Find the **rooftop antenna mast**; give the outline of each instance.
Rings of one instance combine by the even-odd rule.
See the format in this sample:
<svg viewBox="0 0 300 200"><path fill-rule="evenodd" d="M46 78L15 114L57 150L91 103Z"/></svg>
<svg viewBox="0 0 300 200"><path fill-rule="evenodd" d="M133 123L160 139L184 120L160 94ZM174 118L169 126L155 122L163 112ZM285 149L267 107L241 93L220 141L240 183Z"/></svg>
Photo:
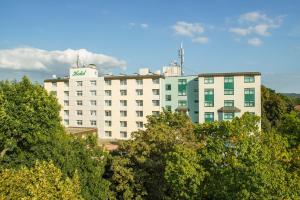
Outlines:
<svg viewBox="0 0 300 200"><path fill-rule="evenodd" d="M76 63L77 68L79 68L80 58L79 59L79 54L77 54L77 58Z"/></svg>
<svg viewBox="0 0 300 200"><path fill-rule="evenodd" d="M183 70L184 56L184 51L182 41L181 44L179 51L178 49L178 55L180 63L181 73L182 76L183 74Z"/></svg>

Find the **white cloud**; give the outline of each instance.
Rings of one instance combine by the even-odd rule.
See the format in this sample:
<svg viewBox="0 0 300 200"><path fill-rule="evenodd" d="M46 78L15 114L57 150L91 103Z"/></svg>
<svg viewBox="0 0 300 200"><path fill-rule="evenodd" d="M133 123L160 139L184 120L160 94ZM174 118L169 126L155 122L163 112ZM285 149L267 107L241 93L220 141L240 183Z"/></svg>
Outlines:
<svg viewBox="0 0 300 200"><path fill-rule="evenodd" d="M200 37L193 38L192 41L196 43L204 44L209 42L209 39L207 37L203 37L199 36Z"/></svg>
<svg viewBox="0 0 300 200"><path fill-rule="evenodd" d="M141 24L133 22L129 22L131 23L128 23L128 26L131 28L138 28L147 29L149 26L149 24L145 23L141 23Z"/></svg>
<svg viewBox="0 0 300 200"><path fill-rule="evenodd" d="M175 34L185 36L192 37L196 34L200 34L204 32L204 30L203 26L199 23L188 23L183 21L179 21L172 27L175 32Z"/></svg>
<svg viewBox="0 0 300 200"><path fill-rule="evenodd" d="M236 34L241 36L245 36L251 33L251 30L248 28L230 28L229 31Z"/></svg>
<svg viewBox="0 0 300 200"><path fill-rule="evenodd" d="M95 64L99 69L122 68L126 68L126 62L111 56L90 52L85 49L77 49L79 50L68 49L61 51L60 50L50 51L29 47L19 48L0 50L0 68L14 70L38 71L49 72L60 72L72 66L76 63L77 55L79 55L81 61L85 64Z"/></svg>
<svg viewBox="0 0 300 200"><path fill-rule="evenodd" d="M264 14L258 11L252 11L254 12L250 12L240 15L240 21L244 21L255 22L262 20L267 20L269 19L266 14Z"/></svg>
<svg viewBox="0 0 300 200"><path fill-rule="evenodd" d="M248 44L254 46L258 46L262 45L263 42L258 38L252 38L248 40Z"/></svg>
<svg viewBox="0 0 300 200"><path fill-rule="evenodd" d="M148 28L150 26L148 24L144 23L139 25L142 27L140 28Z"/></svg>

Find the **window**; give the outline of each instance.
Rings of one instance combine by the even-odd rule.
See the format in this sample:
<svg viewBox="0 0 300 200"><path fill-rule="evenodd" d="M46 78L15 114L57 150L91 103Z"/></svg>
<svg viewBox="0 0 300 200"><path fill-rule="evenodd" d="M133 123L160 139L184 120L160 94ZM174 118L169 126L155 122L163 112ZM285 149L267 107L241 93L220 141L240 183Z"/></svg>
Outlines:
<svg viewBox="0 0 300 200"><path fill-rule="evenodd" d="M138 117L143 117L143 111L136 111L137 118Z"/></svg>
<svg viewBox="0 0 300 200"><path fill-rule="evenodd" d="M143 100L136 100L136 105L139 106L143 106Z"/></svg>
<svg viewBox="0 0 300 200"><path fill-rule="evenodd" d="M161 81L157 78L158 79L152 79L153 84L159 84L160 82Z"/></svg>
<svg viewBox="0 0 300 200"><path fill-rule="evenodd" d="M78 110L76 111L78 116L79 114L80 116L83 115L83 111L82 110Z"/></svg>
<svg viewBox="0 0 300 200"><path fill-rule="evenodd" d="M199 100L196 100L193 102L198 103L199 103Z"/></svg>
<svg viewBox="0 0 300 200"><path fill-rule="evenodd" d="M127 111L123 110L120 111L120 116L122 117L126 117L127 115Z"/></svg>
<svg viewBox="0 0 300 200"><path fill-rule="evenodd" d="M120 80L120 85L127 85L127 80Z"/></svg>
<svg viewBox="0 0 300 200"><path fill-rule="evenodd" d="M166 109L167 111L171 112L172 110L172 106L168 105L167 104Z"/></svg>
<svg viewBox="0 0 300 200"><path fill-rule="evenodd" d="M141 89L137 89L136 92L137 95L139 96L143 95L143 90Z"/></svg>
<svg viewBox="0 0 300 200"><path fill-rule="evenodd" d="M159 100L152 100L152 105L155 106L159 106L160 104Z"/></svg>
<svg viewBox="0 0 300 200"><path fill-rule="evenodd" d="M120 90L120 95L122 96L126 96L127 94L127 90Z"/></svg>
<svg viewBox="0 0 300 200"><path fill-rule="evenodd" d="M224 100L224 107L234 107L234 100Z"/></svg>
<svg viewBox="0 0 300 200"><path fill-rule="evenodd" d="M77 93L77 96L82 96L84 94L82 93L84 92L80 91L75 92Z"/></svg>
<svg viewBox="0 0 300 200"><path fill-rule="evenodd" d="M199 114L199 111L194 111L195 114Z"/></svg>
<svg viewBox="0 0 300 200"><path fill-rule="evenodd" d="M68 100L64 100L64 106L69 106L69 101Z"/></svg>
<svg viewBox="0 0 300 200"><path fill-rule="evenodd" d="M111 80L105 80L105 84L107 85L111 85Z"/></svg>
<svg viewBox="0 0 300 200"><path fill-rule="evenodd" d="M97 102L96 104L96 100L91 100L90 103L92 106L96 106Z"/></svg>
<svg viewBox="0 0 300 200"><path fill-rule="evenodd" d="M185 100L179 100L178 102L178 106L182 106L183 107L187 106L187 101Z"/></svg>
<svg viewBox="0 0 300 200"><path fill-rule="evenodd" d="M111 106L112 105L112 101L110 100L105 100L105 106Z"/></svg>
<svg viewBox="0 0 300 200"><path fill-rule="evenodd" d="M81 81L76 81L78 87L79 86L83 86L83 82Z"/></svg>
<svg viewBox="0 0 300 200"><path fill-rule="evenodd" d="M77 125L82 126L80 125L84 125L83 124L82 120L77 120L76 123L77 121Z"/></svg>
<svg viewBox="0 0 300 200"><path fill-rule="evenodd" d="M205 97L204 101L205 99L204 106L207 107L213 107L214 105L214 89L205 89L204 93Z"/></svg>
<svg viewBox="0 0 300 200"><path fill-rule="evenodd" d="M213 122L214 120L214 113L212 112L205 112L204 117L205 115L205 122Z"/></svg>
<svg viewBox="0 0 300 200"><path fill-rule="evenodd" d="M67 87L69 87L69 82L64 82L64 86Z"/></svg>
<svg viewBox="0 0 300 200"><path fill-rule="evenodd" d="M139 128L143 128L143 122L141 121L137 121L136 124L137 127Z"/></svg>
<svg viewBox="0 0 300 200"><path fill-rule="evenodd" d="M64 115L69 116L69 110L64 110Z"/></svg>
<svg viewBox="0 0 300 200"><path fill-rule="evenodd" d="M64 94L67 98L69 95L69 91L64 91Z"/></svg>
<svg viewBox="0 0 300 200"><path fill-rule="evenodd" d="M166 101L171 101L171 95L166 95L165 97Z"/></svg>
<svg viewBox="0 0 300 200"><path fill-rule="evenodd" d="M122 106L126 107L127 105L127 100L120 100L120 102L121 106Z"/></svg>
<svg viewBox="0 0 300 200"><path fill-rule="evenodd" d="M92 86L96 86L97 84L96 80L91 80L90 83Z"/></svg>
<svg viewBox="0 0 300 200"><path fill-rule="evenodd" d="M105 137L111 137L112 136L112 132L110 131L105 131Z"/></svg>
<svg viewBox="0 0 300 200"><path fill-rule="evenodd" d="M166 84L165 86L165 90L168 91L172 90L171 89L171 84Z"/></svg>
<svg viewBox="0 0 300 200"><path fill-rule="evenodd" d="M244 91L244 106L247 107L254 107L255 105L255 88L245 88Z"/></svg>
<svg viewBox="0 0 300 200"><path fill-rule="evenodd" d="M111 96L111 90L105 90L105 96Z"/></svg>
<svg viewBox="0 0 300 200"><path fill-rule="evenodd" d="M137 85L143 85L143 80L141 79L137 79L136 81Z"/></svg>
<svg viewBox="0 0 300 200"><path fill-rule="evenodd" d="M57 95L57 91L51 91L50 94L56 96Z"/></svg>
<svg viewBox="0 0 300 200"><path fill-rule="evenodd" d="M64 119L64 123L65 125L69 125L69 119Z"/></svg>
<svg viewBox="0 0 300 200"><path fill-rule="evenodd" d="M92 96L96 96L96 90L91 90L90 92Z"/></svg>
<svg viewBox="0 0 300 200"><path fill-rule="evenodd" d="M120 131L120 137L123 138L127 138L127 132L125 131Z"/></svg>
<svg viewBox="0 0 300 200"><path fill-rule="evenodd" d="M155 116L159 115L159 111L152 111L152 115L156 115Z"/></svg>
<svg viewBox="0 0 300 200"><path fill-rule="evenodd" d="M224 120L229 120L234 118L234 113L232 112L228 112L230 113L224 113Z"/></svg>
<svg viewBox="0 0 300 200"><path fill-rule="evenodd" d="M127 127L127 121L120 121L120 127Z"/></svg>
<svg viewBox="0 0 300 200"><path fill-rule="evenodd" d="M186 92L187 86L186 88L187 84L187 80L185 79L178 79L178 95L181 96L186 96Z"/></svg>
<svg viewBox="0 0 300 200"><path fill-rule="evenodd" d="M108 120L105 121L105 126L107 127L111 127L112 126L112 122Z"/></svg>
<svg viewBox="0 0 300 200"><path fill-rule="evenodd" d="M78 100L76 101L78 106L82 106L83 104L82 100Z"/></svg>
<svg viewBox="0 0 300 200"><path fill-rule="evenodd" d="M52 82L52 86L55 87L57 87L57 82Z"/></svg>
<svg viewBox="0 0 300 200"><path fill-rule="evenodd" d="M154 95L159 95L160 92L159 89L152 89L153 96Z"/></svg>
<svg viewBox="0 0 300 200"><path fill-rule="evenodd" d="M96 110L91 110L90 112L91 116L96 116L97 114Z"/></svg>
<svg viewBox="0 0 300 200"><path fill-rule="evenodd" d="M109 110L105 110L105 116L112 116L112 112Z"/></svg>
<svg viewBox="0 0 300 200"><path fill-rule="evenodd" d="M234 93L234 77L230 76L231 77L224 77L224 95L233 95Z"/></svg>
<svg viewBox="0 0 300 200"><path fill-rule="evenodd" d="M205 77L204 80L204 84L213 84L214 82L214 77Z"/></svg>
<svg viewBox="0 0 300 200"><path fill-rule="evenodd" d="M91 126L96 126L97 122L96 124L96 120L91 120L90 122Z"/></svg>
<svg viewBox="0 0 300 200"><path fill-rule="evenodd" d="M255 81L255 77L253 76L244 76L244 83L254 83Z"/></svg>

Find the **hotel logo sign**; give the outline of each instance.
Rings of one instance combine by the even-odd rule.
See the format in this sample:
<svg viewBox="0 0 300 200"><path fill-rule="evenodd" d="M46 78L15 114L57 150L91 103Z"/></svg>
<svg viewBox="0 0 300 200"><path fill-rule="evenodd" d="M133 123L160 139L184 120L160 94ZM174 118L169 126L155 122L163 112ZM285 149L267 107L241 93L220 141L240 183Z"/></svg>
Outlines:
<svg viewBox="0 0 300 200"><path fill-rule="evenodd" d="M73 71L72 77L73 76L84 76L86 74L86 70L76 70L78 71Z"/></svg>

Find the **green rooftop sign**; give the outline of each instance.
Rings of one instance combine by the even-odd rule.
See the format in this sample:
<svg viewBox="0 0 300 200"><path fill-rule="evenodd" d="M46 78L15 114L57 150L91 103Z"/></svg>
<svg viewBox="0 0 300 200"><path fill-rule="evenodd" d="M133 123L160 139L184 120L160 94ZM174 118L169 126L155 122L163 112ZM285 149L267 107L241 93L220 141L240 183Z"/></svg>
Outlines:
<svg viewBox="0 0 300 200"><path fill-rule="evenodd" d="M72 77L73 76L84 76L86 74L86 70L76 70L78 71L73 71Z"/></svg>

